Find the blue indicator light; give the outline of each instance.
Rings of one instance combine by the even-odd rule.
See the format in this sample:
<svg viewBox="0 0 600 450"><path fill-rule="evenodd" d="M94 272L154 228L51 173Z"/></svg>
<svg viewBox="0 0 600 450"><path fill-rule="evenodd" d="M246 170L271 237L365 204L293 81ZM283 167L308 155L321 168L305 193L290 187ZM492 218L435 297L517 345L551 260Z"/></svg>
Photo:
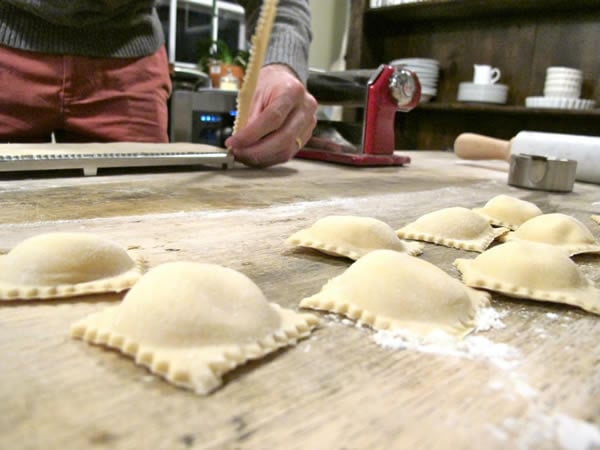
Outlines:
<svg viewBox="0 0 600 450"><path fill-rule="evenodd" d="M237 110L233 110L229 112L229 115L232 117L236 117L237 115Z"/></svg>
<svg viewBox="0 0 600 450"><path fill-rule="evenodd" d="M222 118L218 115L208 114L200 114L199 118L201 122L206 123L216 123L221 122Z"/></svg>

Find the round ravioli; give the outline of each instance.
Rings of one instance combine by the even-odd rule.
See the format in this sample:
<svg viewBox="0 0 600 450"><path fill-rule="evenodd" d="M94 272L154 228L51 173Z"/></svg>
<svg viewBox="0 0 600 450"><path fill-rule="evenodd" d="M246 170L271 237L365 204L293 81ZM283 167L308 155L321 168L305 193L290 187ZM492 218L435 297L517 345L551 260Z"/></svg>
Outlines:
<svg viewBox="0 0 600 450"><path fill-rule="evenodd" d="M499 292L512 297L554 302L574 305L600 315L600 292L571 259L568 252L559 247L547 244L524 241L511 241L488 250L474 259L457 259L454 264L462 274L463 282L469 286Z"/></svg>
<svg viewBox="0 0 600 450"><path fill-rule="evenodd" d="M455 336L463 337L475 328L474 320L478 309L489 304L489 295L469 288L429 262L398 252L387 250L375 250L355 262L343 273L327 282L318 294L301 300L300 307L335 312L369 325L375 329L381 330L401 328L423 337L435 330L442 330Z"/></svg>
<svg viewBox="0 0 600 450"><path fill-rule="evenodd" d="M57 232L37 235L23 241L5 255L0 256L0 300L25 299L44 299L57 298L104 292L117 292L131 287L140 277L144 269L144 264L142 259L134 260L124 248L114 242L91 233Z"/></svg>

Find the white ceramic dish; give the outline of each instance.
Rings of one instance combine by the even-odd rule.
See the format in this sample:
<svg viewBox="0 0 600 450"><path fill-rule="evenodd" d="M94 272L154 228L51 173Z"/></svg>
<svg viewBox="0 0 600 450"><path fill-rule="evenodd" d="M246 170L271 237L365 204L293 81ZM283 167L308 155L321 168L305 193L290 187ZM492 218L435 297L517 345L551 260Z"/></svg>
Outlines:
<svg viewBox="0 0 600 450"><path fill-rule="evenodd" d="M545 88L543 92L545 97L562 98L579 98L581 94L581 89L554 88Z"/></svg>
<svg viewBox="0 0 600 450"><path fill-rule="evenodd" d="M419 67L408 65L404 66L402 66L419 73L430 75L434 75L436 76L440 73L440 69L433 69L429 67Z"/></svg>
<svg viewBox="0 0 600 450"><path fill-rule="evenodd" d="M390 62L391 65L413 65L429 67L433 66L435 67L439 66L439 61L434 59L426 58L403 58L401 59L397 59Z"/></svg>
<svg viewBox="0 0 600 450"><path fill-rule="evenodd" d="M433 97L433 95L421 93L421 96L419 100L419 103L426 103L430 101Z"/></svg>
<svg viewBox="0 0 600 450"><path fill-rule="evenodd" d="M579 86L583 80L582 78L568 77L555 77L547 76L545 82L544 80L544 84L569 84L575 86Z"/></svg>
<svg viewBox="0 0 600 450"><path fill-rule="evenodd" d="M482 85L469 82L464 82L459 84L457 100L461 102L478 102L485 103L506 104L508 93L508 86L503 84L494 84Z"/></svg>
<svg viewBox="0 0 600 450"><path fill-rule="evenodd" d="M525 107L536 108L545 108L568 109L581 109L579 110L592 109L595 107L595 101L588 99L567 98L557 97L548 97L535 96L531 97L527 97L525 103Z"/></svg>
<svg viewBox="0 0 600 450"><path fill-rule="evenodd" d="M417 77L421 83L422 84L431 84L436 85L437 83L437 78L435 77L425 77L422 75L417 74Z"/></svg>
<svg viewBox="0 0 600 450"><path fill-rule="evenodd" d="M548 67L546 71L547 75L564 75L580 77L582 76L582 72L580 69L565 67L558 66L554 66L552 67Z"/></svg>

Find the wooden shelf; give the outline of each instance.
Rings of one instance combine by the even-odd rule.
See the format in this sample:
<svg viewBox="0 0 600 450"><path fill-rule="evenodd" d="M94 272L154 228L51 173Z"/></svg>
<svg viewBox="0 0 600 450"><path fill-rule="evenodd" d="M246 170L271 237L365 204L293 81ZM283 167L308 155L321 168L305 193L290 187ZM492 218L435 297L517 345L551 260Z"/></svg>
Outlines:
<svg viewBox="0 0 600 450"><path fill-rule="evenodd" d="M493 19L499 16L515 16L535 13L537 12L547 14L551 12L556 15L566 11L588 11L600 8L600 0L490 0L434 0L425 2L411 3L375 8L370 8L365 11L365 19L371 24L383 25L411 23L422 21L484 18Z"/></svg>
<svg viewBox="0 0 600 450"><path fill-rule="evenodd" d="M523 106L468 103L443 103L431 102L429 103L423 103L418 105L417 109L436 111L459 112L474 112L502 114L521 115L546 115L567 116L587 118L600 118L600 109L578 110L574 109L532 108Z"/></svg>
<svg viewBox="0 0 600 450"><path fill-rule="evenodd" d="M421 104L408 114L398 114L396 121L396 140L402 148L419 149L445 149L450 147L457 135L465 131L476 132L508 140L522 129L600 136L600 109L584 110L525 108L526 97L543 91L547 67L555 65L579 68L583 74L581 97L594 100L600 107L600 60L597 48L597 37L600 33L600 0L432 0L370 9L368 0L351 0L352 16L346 67L353 69L371 67L400 58L423 57L439 61L440 75L437 85L437 96L432 102ZM458 84L473 78L473 64L489 64L502 69L501 82L511 87L507 105L456 102Z"/></svg>

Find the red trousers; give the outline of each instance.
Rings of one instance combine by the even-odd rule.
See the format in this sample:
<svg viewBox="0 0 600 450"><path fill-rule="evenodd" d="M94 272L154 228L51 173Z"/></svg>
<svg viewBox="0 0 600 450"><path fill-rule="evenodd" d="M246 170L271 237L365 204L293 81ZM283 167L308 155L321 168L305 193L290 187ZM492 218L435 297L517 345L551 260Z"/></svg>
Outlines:
<svg viewBox="0 0 600 450"><path fill-rule="evenodd" d="M109 142L113 141L168 142L167 127L168 118L167 101L171 91L168 63L164 46L153 55L139 58L96 58L68 55L52 55L18 50L0 45L0 143L31 142L49 142L52 132L58 142Z"/></svg>

